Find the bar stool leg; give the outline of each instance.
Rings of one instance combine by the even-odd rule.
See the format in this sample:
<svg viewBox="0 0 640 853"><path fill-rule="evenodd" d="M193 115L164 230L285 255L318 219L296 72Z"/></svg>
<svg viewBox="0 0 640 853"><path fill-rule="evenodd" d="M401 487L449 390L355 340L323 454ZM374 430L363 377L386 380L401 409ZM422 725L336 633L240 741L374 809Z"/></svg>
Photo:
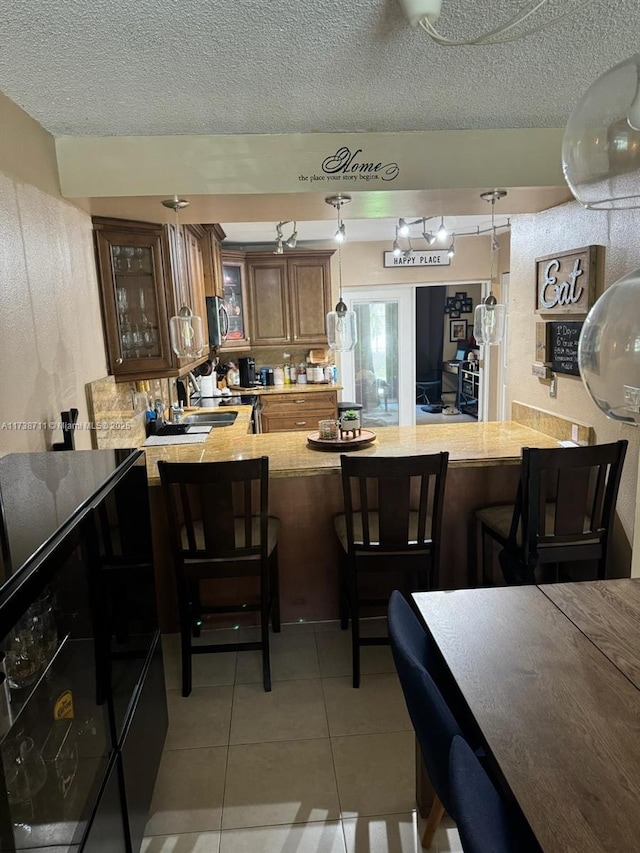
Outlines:
<svg viewBox="0 0 640 853"><path fill-rule="evenodd" d="M269 573L269 568L268 566L262 570L261 583L261 634L263 677L263 684L265 692L271 692L270 652L269 645L269 624L270 606Z"/></svg>
<svg viewBox="0 0 640 853"><path fill-rule="evenodd" d="M269 559L270 565L270 573L271 603L270 607L271 613L271 621L274 633L280 633L281 629L280 610L279 583L279 571L277 549L276 545Z"/></svg>
<svg viewBox="0 0 640 853"><path fill-rule="evenodd" d="M355 569L351 568L349 579L349 607L351 615L352 649L353 688L359 688L360 684L360 637L357 577Z"/></svg>

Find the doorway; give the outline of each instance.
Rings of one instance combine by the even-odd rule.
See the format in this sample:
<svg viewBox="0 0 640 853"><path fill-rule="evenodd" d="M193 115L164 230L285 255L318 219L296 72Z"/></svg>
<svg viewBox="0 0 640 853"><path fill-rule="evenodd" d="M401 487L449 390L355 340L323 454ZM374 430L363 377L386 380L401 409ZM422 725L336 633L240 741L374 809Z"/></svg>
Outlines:
<svg viewBox="0 0 640 853"><path fill-rule="evenodd" d="M349 309L355 312L357 320L358 338L354 351L342 354L341 365L342 371L343 399L362 405L362 424L366 427L408 425L413 423L413 393L415 380L414 353L415 349L413 288L385 287L372 289L352 288L344 290L343 297Z"/></svg>

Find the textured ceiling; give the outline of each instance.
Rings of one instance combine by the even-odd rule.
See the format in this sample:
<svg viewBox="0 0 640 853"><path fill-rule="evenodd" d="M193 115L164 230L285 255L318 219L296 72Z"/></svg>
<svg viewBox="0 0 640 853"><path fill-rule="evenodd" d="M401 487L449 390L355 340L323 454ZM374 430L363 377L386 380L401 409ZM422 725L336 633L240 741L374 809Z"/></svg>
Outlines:
<svg viewBox="0 0 640 853"><path fill-rule="evenodd" d="M55 135L122 135L376 131L563 126L580 95L599 74L637 51L640 32L639 0L597 0L552 30L507 45L476 48L438 48L419 28L410 29L396 0L321 0L311 1L217 0L205 4L197 0L93 0L40 0L36 3L0 0L0 89ZM448 36L477 34L525 5L525 0L444 0L439 29ZM571 2L550 0L550 13L564 11Z"/></svg>

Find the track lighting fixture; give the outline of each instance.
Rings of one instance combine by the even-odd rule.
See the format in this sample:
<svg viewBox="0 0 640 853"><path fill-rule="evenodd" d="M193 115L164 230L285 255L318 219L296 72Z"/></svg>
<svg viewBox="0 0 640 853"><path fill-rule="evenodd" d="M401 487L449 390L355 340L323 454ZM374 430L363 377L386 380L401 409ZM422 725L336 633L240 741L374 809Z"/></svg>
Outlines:
<svg viewBox="0 0 640 853"><path fill-rule="evenodd" d="M544 19L536 25L518 29L519 25L523 24L550 1L548 0L532 0L506 21L473 38L459 39L449 38L441 35L435 27L442 10L443 0L399 0L409 22L413 26L420 25L433 41L442 46L475 46L504 43L520 39L556 24L570 15L592 4L595 0L583 0L570 3L570 7L567 11Z"/></svg>
<svg viewBox="0 0 640 853"><path fill-rule="evenodd" d="M410 232L408 224L404 218L400 218L399 220L397 232L400 237L407 238Z"/></svg>
<svg viewBox="0 0 640 853"><path fill-rule="evenodd" d="M455 255L455 234L453 234L451 243L447 251L448 258L452 260Z"/></svg>
<svg viewBox="0 0 640 853"><path fill-rule="evenodd" d="M293 225L294 229L290 237L285 241L284 245L287 247L292 249L296 247L297 241L298 233L296 229L296 223L294 220Z"/></svg>
<svg viewBox="0 0 640 853"><path fill-rule="evenodd" d="M423 230L422 235L426 241L428 245L433 245L436 241L436 235L432 232L428 232L425 230ZM425 227L424 223L427 221L423 219L423 228Z"/></svg>
<svg viewBox="0 0 640 853"><path fill-rule="evenodd" d="M428 246L432 246L438 240L444 241L448 236L452 240L448 250L450 259L454 256L455 250L454 241L457 236L478 236L491 233L492 239L492 250L497 251L500 247L497 237L498 229L510 228L510 218L497 224L494 219L490 228L481 229L478 225L473 230L449 232L445 225L443 216L440 217L440 225L436 233L427 230L427 222L438 217L424 217L410 221L400 218L399 224L395 226L395 238L392 244L392 250L395 257L408 256L403 250L400 240L402 237L401 228L404 223L408 235L404 238L408 240L416 239L416 234L412 239L409 228L414 225L420 224L422 228L420 236L425 240ZM497 193L496 198L503 197L499 194L505 191L494 190L481 196L490 201L492 196ZM411 242L408 248L412 249Z"/></svg>
<svg viewBox="0 0 640 853"><path fill-rule="evenodd" d="M396 226L396 234L395 238L393 242L392 250L395 257L400 257L402 250L398 242L398 226Z"/></svg>
<svg viewBox="0 0 640 853"><path fill-rule="evenodd" d="M276 246L274 254L280 255L284 253L284 247L291 248L295 248L297 241L298 233L296 229L296 222L291 220L278 222L276 228L276 238L275 242ZM285 241L283 234L283 227L289 224L293 224L293 230L290 236Z"/></svg>
<svg viewBox="0 0 640 853"><path fill-rule="evenodd" d="M337 229L334 235L335 241L340 244L346 241L346 229L340 213L341 207L351 201L351 195L339 194L338 195L325 198L325 202L335 207L337 212Z"/></svg>

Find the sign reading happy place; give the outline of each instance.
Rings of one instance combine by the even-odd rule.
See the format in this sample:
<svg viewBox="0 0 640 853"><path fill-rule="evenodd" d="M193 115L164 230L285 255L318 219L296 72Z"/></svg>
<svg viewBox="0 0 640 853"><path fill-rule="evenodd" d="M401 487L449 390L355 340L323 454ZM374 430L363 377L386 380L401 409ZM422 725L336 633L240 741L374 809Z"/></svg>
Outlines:
<svg viewBox="0 0 640 853"><path fill-rule="evenodd" d="M398 257L391 251L386 251L382 254L384 259L383 264L384 267L412 267L445 266L450 265L450 259L447 250L437 251L427 251L411 250L413 251L403 253Z"/></svg>

